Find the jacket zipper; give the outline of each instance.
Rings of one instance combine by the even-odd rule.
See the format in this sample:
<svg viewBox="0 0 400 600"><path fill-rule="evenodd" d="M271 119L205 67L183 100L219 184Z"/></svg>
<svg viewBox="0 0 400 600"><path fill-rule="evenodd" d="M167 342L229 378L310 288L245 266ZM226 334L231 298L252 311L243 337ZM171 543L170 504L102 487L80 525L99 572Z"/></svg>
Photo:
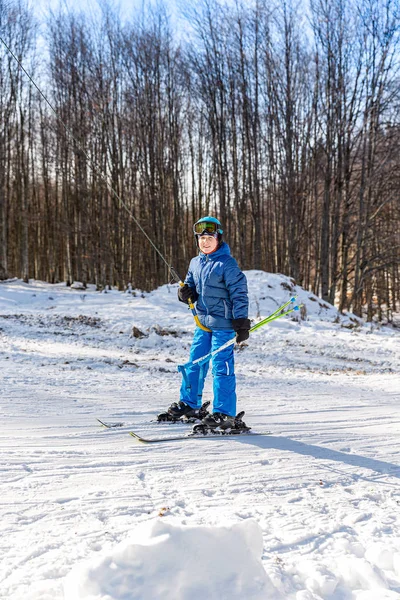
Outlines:
<svg viewBox="0 0 400 600"><path fill-rule="evenodd" d="M202 296L203 304L206 309L206 314L208 317L209 313L208 307L205 301L205 299L203 293L203 286L202 289ZM209 261L209 257L210 256L206 255L205 260L205 266L207 266L207 264ZM200 282L201 280L201 272L200 274Z"/></svg>
<svg viewBox="0 0 400 600"><path fill-rule="evenodd" d="M227 303L225 299L223 299L225 315L225 319L229 319L228 312L229 311Z"/></svg>

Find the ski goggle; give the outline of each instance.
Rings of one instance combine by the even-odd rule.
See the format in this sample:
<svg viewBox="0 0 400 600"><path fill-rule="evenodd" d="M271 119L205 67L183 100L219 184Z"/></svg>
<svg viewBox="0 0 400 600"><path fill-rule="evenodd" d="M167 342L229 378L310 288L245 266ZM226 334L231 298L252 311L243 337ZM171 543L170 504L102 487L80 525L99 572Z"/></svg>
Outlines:
<svg viewBox="0 0 400 600"><path fill-rule="evenodd" d="M195 234L199 235L206 234L211 234L218 233L218 226L216 223L210 222L200 222L202 223L197 223L193 226L193 230Z"/></svg>

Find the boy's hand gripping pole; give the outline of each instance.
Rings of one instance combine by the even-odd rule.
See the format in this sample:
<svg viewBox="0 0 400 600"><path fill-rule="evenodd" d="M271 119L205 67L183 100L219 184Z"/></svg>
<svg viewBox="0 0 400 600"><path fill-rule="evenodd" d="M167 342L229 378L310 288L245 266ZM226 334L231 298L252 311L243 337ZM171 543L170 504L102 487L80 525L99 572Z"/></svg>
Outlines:
<svg viewBox="0 0 400 600"><path fill-rule="evenodd" d="M189 297L188 302L188 304L191 311L197 327L198 327L204 331L211 332L211 330L201 324L194 305L191 299ZM182 288L185 284L180 278L175 269L171 266L169 268L172 276L176 283L177 282Z"/></svg>

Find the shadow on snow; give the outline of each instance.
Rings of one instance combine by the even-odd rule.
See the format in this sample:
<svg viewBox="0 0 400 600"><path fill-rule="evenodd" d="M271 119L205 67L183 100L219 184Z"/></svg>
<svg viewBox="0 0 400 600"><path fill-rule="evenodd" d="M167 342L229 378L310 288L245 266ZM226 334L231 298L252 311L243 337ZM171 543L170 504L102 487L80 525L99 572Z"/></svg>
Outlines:
<svg viewBox="0 0 400 600"><path fill-rule="evenodd" d="M354 454L349 454L331 449L304 443L288 438L268 435L270 436L266 436L242 437L238 436L237 440L244 444L250 444L260 448L281 450L329 461L334 461L342 463L346 463L352 466L368 469L383 474L387 474L400 479L400 465L398 465Z"/></svg>

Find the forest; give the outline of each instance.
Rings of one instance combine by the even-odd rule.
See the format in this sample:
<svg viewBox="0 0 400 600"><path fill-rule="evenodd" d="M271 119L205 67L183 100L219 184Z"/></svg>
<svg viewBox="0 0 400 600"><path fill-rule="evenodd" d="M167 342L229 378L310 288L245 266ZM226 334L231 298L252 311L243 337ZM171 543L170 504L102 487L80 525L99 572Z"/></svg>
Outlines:
<svg viewBox="0 0 400 600"><path fill-rule="evenodd" d="M308 5L291 0L260 0L224 2L205 0L187 3L172 17L167 5L146 6L124 19L109 1L100 2L96 13L60 8L40 23L29 3L22 0L0 0L0 279L14 278L93 283L100 289L110 286L150 290L171 280L167 267L136 225L135 219L182 278L195 251L192 222L209 213L223 222L224 237L242 269L257 269L288 275L297 283L344 311L390 323L400 306L400 0L309 0Z"/></svg>

